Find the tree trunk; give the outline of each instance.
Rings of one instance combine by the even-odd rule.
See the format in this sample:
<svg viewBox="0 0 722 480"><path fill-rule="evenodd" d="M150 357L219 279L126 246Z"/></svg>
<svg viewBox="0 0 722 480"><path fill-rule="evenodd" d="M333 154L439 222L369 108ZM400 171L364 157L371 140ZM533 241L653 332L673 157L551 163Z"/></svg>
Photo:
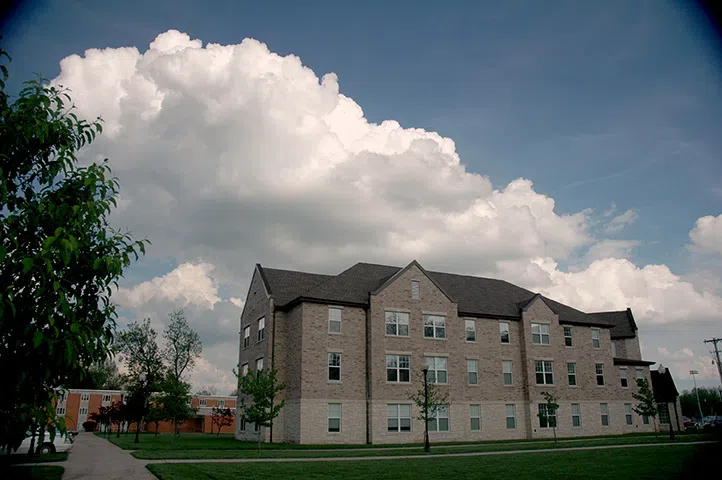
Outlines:
<svg viewBox="0 0 722 480"><path fill-rule="evenodd" d="M556 427L554 425L553 429L554 441L555 445L557 442L556 431Z"/></svg>
<svg viewBox="0 0 722 480"><path fill-rule="evenodd" d="M155 436L158 436L159 432L159 421L156 420L155 423L156 428L155 431Z"/></svg>
<svg viewBox="0 0 722 480"><path fill-rule="evenodd" d="M136 421L136 429L134 443L139 443L140 424L141 423L140 421Z"/></svg>
<svg viewBox="0 0 722 480"><path fill-rule="evenodd" d="M258 447L258 451L260 454L261 444L261 428L259 427L257 436L258 442L257 449Z"/></svg>
<svg viewBox="0 0 722 480"><path fill-rule="evenodd" d="M32 428L31 426L31 441L29 449L27 455L31 456L32 455L34 454L35 450L35 439L36 429L34 425ZM9 448L8 451L10 451Z"/></svg>
<svg viewBox="0 0 722 480"><path fill-rule="evenodd" d="M45 439L45 427L41 426L39 430L38 440L38 444L36 446L36 452L33 453L39 453L39 451Z"/></svg>

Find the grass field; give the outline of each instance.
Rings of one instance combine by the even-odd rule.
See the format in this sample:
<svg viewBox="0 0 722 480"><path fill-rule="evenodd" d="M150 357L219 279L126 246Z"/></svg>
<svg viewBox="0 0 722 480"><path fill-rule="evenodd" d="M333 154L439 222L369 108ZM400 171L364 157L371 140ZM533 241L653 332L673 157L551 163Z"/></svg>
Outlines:
<svg viewBox="0 0 722 480"><path fill-rule="evenodd" d="M0 471L1 477L16 480L61 480L65 468L58 466L34 466L32 467L6 467L9 469Z"/></svg>
<svg viewBox="0 0 722 480"><path fill-rule="evenodd" d="M29 463L27 464L54 462L66 461L68 457L67 451L62 453L54 453L43 455L35 455L29 456L24 454L4 455L0 458L0 465L17 464L22 464Z"/></svg>
<svg viewBox="0 0 722 480"><path fill-rule="evenodd" d="M636 479L709 478L701 473L703 468L712 469L712 462L717 462L720 452L719 444L702 446L684 445L669 447L650 447L629 449L536 453L511 456L464 457L419 459L327 462L297 462L238 464L221 463L175 464L151 464L147 468L161 480L204 479L229 480L233 479L256 480L282 478L315 480L337 478L349 480L374 478L378 480L415 479L453 480L481 478L491 478L501 480L538 479L552 478L556 480L575 479L613 479L617 480Z"/></svg>

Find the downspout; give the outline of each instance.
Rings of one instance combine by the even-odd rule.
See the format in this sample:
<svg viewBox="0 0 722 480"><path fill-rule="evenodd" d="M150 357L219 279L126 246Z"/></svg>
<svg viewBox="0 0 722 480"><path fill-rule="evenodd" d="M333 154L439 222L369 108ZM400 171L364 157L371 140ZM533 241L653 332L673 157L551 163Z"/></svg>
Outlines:
<svg viewBox="0 0 722 480"><path fill-rule="evenodd" d="M275 370L275 348L276 328L275 307L273 298L271 297L269 300L269 309L270 317L273 323L271 331L272 338L271 339L271 368ZM273 443L273 420L271 420L269 431L269 443ZM273 409L274 399L272 399L271 404L271 409Z"/></svg>

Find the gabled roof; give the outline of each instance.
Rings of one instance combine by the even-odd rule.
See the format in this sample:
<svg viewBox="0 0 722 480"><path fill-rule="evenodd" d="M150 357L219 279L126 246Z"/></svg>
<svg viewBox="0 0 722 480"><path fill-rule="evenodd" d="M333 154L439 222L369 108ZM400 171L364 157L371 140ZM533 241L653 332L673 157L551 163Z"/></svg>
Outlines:
<svg viewBox="0 0 722 480"><path fill-rule="evenodd" d="M637 327L632 314L631 309L627 308L626 310L618 311L591 313L587 315L593 318L593 319L613 325L612 329L610 333L612 339L636 338Z"/></svg>
<svg viewBox="0 0 722 480"><path fill-rule="evenodd" d="M455 300L437 280L434 276L430 275L416 260L414 260L402 269L398 270L395 274L386 280L379 288L372 292L374 294L378 293L385 288L394 281L397 277L401 275L405 272L410 268L414 266L418 268L420 272L428 278L437 288L442 293L447 297L450 301L455 303Z"/></svg>
<svg viewBox="0 0 722 480"><path fill-rule="evenodd" d="M259 269L269 294L273 296L275 302L278 306L286 304L302 294L306 291L327 280L334 277L330 275L316 274L296 271L266 268L259 265Z"/></svg>
<svg viewBox="0 0 722 480"><path fill-rule="evenodd" d="M651 384L655 399L660 402L674 402L679 395L669 369L665 368L664 372L652 370L651 372Z"/></svg>

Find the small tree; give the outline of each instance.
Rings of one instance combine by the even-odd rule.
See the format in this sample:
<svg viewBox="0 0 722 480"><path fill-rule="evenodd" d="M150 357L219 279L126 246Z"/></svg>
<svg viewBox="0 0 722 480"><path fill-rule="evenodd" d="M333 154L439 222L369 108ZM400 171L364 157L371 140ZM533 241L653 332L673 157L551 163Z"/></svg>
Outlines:
<svg viewBox="0 0 722 480"><path fill-rule="evenodd" d="M183 310L182 309L173 311L169 315L170 321L164 330L163 335L166 341L165 347L162 352L162 357L167 363L169 372L179 381L182 380L184 373L193 369L196 361L200 356L202 352L202 346L199 335L195 331L191 329L188 323Z"/></svg>
<svg viewBox="0 0 722 480"><path fill-rule="evenodd" d="M440 391L437 383L428 383L428 369L424 368L421 374L422 386L417 390L411 393L409 397L416 405L420 412L417 418L424 423L424 452L430 452L430 444L428 432L428 424L430 420L435 419L439 409L448 405L448 394Z"/></svg>
<svg viewBox="0 0 722 480"><path fill-rule="evenodd" d="M164 420L164 414L162 406L156 402L153 402L148 411L146 418L147 421L155 424L155 436L159 435L159 425L162 420Z"/></svg>
<svg viewBox="0 0 722 480"><path fill-rule="evenodd" d="M161 393L156 399L156 403L160 406L162 419L171 422L174 426L174 431L176 435L180 435L180 427L182 423L194 417L197 410L189 405L187 400L190 389L190 384L178 380L173 373L169 372L161 385Z"/></svg>
<svg viewBox="0 0 722 480"><path fill-rule="evenodd" d="M634 399L639 402L633 407L634 412L641 416L652 417L654 430L657 431L656 422L656 418L658 411L654 395L650 387L648 380L644 378L640 378L636 380L638 388L638 392L632 394Z"/></svg>
<svg viewBox="0 0 722 480"><path fill-rule="evenodd" d="M552 393L548 392L541 392L541 394L545 400L545 409L537 415L540 419L540 425L548 427L551 426L553 430L555 444L557 440L556 436L557 416L557 412L559 408L559 404L557 403L558 397Z"/></svg>
<svg viewBox="0 0 722 480"><path fill-rule="evenodd" d="M235 415L234 411L229 408L214 407L212 410L211 415L212 426L215 425L218 427L217 431L217 435L220 435L222 427L226 426L230 426L233 422ZM213 426L211 432L213 434Z"/></svg>
<svg viewBox="0 0 722 480"><path fill-rule="evenodd" d="M239 377L240 408L242 417L246 422L253 423L258 427L258 450L260 453L261 443L261 427L270 427L273 421L278 415L285 404L283 399L278 405L274 405L275 396L285 388L285 384L278 384L276 367L272 367L267 370L261 370L254 373L249 371L247 375L241 376L236 373ZM252 403L248 405L245 397L249 397Z"/></svg>

